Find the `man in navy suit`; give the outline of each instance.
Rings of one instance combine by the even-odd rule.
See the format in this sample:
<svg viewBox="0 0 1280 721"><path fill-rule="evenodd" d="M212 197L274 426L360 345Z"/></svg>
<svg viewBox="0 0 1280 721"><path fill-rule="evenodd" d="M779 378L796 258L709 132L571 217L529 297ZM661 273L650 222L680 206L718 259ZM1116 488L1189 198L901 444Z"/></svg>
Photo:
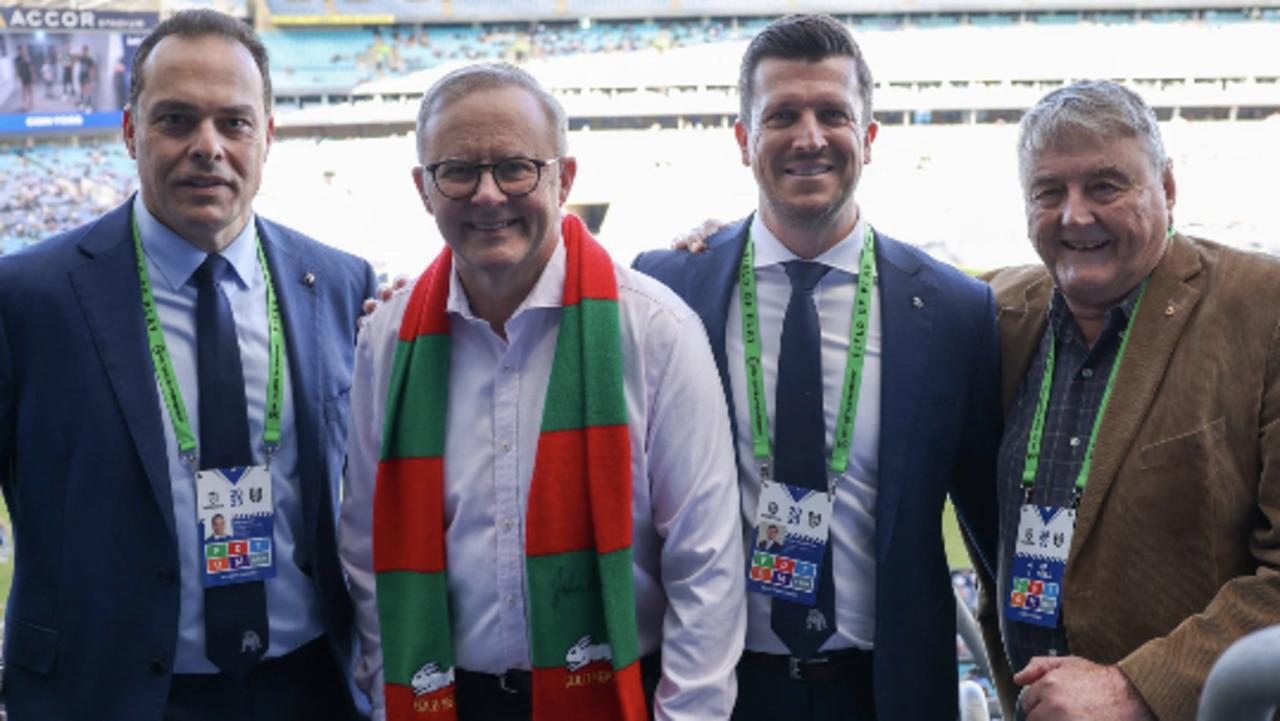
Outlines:
<svg viewBox="0 0 1280 721"><path fill-rule="evenodd" d="M190 11L162 22L138 48L122 130L140 177L140 194L99 219L0 260L0 480L22 551L18 553L6 624L4 698L11 720L353 719L359 714L349 683L352 611L335 549L335 498L344 460L348 392L357 314L375 286L369 265L255 215L251 209L273 134L267 57L262 44L246 24L211 11ZM247 540L208 544L201 519L216 510L244 522ZM113 518L110 534L97 530L102 517Z"/></svg>
<svg viewBox="0 0 1280 721"><path fill-rule="evenodd" d="M998 351L992 293L977 281L870 227L853 196L863 165L869 162L877 128L872 116L870 71L847 29L827 16L792 16L775 21L752 41L743 59L739 84L742 107L735 131L744 164L752 168L760 191L756 214L709 237L705 252L661 251L641 255L635 266L667 283L691 305L705 323L734 425L748 549L762 524L787 522L788 545L807 546L794 554L750 552L747 649L739 665L739 696L734 719L864 719L937 721L957 717L954 604L941 534L941 510L951 493L970 539L985 563L995 544L994 454L999 440Z"/></svg>

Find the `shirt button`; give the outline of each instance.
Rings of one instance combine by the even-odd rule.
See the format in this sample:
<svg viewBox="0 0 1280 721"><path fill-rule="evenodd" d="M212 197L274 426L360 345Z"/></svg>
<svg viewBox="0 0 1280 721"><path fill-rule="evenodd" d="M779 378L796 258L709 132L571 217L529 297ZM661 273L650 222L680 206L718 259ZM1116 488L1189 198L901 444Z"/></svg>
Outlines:
<svg viewBox="0 0 1280 721"><path fill-rule="evenodd" d="M173 585L176 581L176 572L171 568L161 568L158 574L159 579L163 585Z"/></svg>
<svg viewBox="0 0 1280 721"><path fill-rule="evenodd" d="M510 519L505 519L502 523L503 530L508 532L512 530L513 524Z"/></svg>
<svg viewBox="0 0 1280 721"><path fill-rule="evenodd" d="M502 364L502 371L506 373L511 373L514 367L510 364Z"/></svg>
<svg viewBox="0 0 1280 721"><path fill-rule="evenodd" d="M149 668L154 675L163 675L167 670L167 664L160 658L156 657L151 659L149 662Z"/></svg>
<svg viewBox="0 0 1280 721"><path fill-rule="evenodd" d="M506 605L511 606L515 604L515 596L510 594L506 596L505 601Z"/></svg>
<svg viewBox="0 0 1280 721"><path fill-rule="evenodd" d="M511 449L511 444L504 440L501 444L501 449L503 453L508 453Z"/></svg>
<svg viewBox="0 0 1280 721"><path fill-rule="evenodd" d="M1082 377L1087 379L1093 377L1093 369L1086 367L1081 372Z"/></svg>
<svg viewBox="0 0 1280 721"><path fill-rule="evenodd" d="M1079 446L1082 440L1077 436L1075 437L1071 437L1069 441L1070 446L1074 448Z"/></svg>

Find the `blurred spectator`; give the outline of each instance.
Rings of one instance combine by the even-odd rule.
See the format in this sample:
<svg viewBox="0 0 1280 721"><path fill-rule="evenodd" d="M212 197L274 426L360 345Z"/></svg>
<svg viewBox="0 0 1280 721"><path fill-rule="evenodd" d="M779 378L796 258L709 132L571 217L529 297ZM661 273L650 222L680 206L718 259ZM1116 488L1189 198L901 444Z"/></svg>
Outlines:
<svg viewBox="0 0 1280 721"><path fill-rule="evenodd" d="M88 112L93 111L94 97L98 76L97 63L91 56L89 46L85 45L82 50L82 55L78 57L80 94L77 104L83 111Z"/></svg>
<svg viewBox="0 0 1280 721"><path fill-rule="evenodd" d="M35 71L28 54L28 49L26 45L19 45L14 60L15 75L21 86L21 112L29 112L34 104L34 93L33 88L35 75Z"/></svg>
<svg viewBox="0 0 1280 721"><path fill-rule="evenodd" d="M58 72L57 51L55 47L47 47L42 54L41 62L39 64L41 68L41 79L45 86L45 98L50 99L54 98L56 94L58 78L57 77Z"/></svg>
<svg viewBox="0 0 1280 721"><path fill-rule="evenodd" d="M70 99L75 97L74 72L75 62L75 57L72 55L70 45L67 45L63 50L61 55L62 67L62 93L63 99Z"/></svg>
<svg viewBox="0 0 1280 721"><path fill-rule="evenodd" d="M0 164L0 251L10 252L60 231L80 225L118 205L134 190L136 180L123 146L108 145L100 148L53 147L3 154Z"/></svg>

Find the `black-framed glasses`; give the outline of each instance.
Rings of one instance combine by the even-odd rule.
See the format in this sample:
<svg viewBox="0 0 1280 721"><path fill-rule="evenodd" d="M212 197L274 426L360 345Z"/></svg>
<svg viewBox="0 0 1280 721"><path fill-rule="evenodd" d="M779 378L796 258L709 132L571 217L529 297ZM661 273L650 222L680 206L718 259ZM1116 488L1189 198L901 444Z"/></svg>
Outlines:
<svg viewBox="0 0 1280 721"><path fill-rule="evenodd" d="M533 192L538 185L543 168L561 159L557 157L544 160L513 156L494 163L472 163L455 160L445 160L424 166L425 170L430 174L437 189L443 195L452 199L468 199L477 191L482 174L489 171L500 191L509 198L523 197Z"/></svg>

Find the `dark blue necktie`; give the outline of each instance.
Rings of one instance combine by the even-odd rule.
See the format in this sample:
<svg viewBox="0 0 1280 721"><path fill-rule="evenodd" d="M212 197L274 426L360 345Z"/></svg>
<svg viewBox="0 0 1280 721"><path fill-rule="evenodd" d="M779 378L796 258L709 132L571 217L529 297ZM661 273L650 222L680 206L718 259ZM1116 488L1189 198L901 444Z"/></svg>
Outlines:
<svg viewBox="0 0 1280 721"><path fill-rule="evenodd" d="M816 286L829 269L826 265L809 261L792 261L783 264L791 282L792 290L783 322L776 389L774 451L777 480L792 486L828 492L828 481L825 454L826 429L823 408L823 380L821 360L821 332L813 293ZM776 598L772 601L771 627L795 657L811 657L836 630L831 542L829 537L820 574L815 607Z"/></svg>
<svg viewBox="0 0 1280 721"><path fill-rule="evenodd" d="M234 318L228 301L217 285L230 263L219 255L211 253L193 275L197 285L196 337L200 432L199 447L201 469L210 469L247 466L253 463L243 372ZM269 644L265 589L263 581L204 588L206 655L226 675L243 678L263 654Z"/></svg>

